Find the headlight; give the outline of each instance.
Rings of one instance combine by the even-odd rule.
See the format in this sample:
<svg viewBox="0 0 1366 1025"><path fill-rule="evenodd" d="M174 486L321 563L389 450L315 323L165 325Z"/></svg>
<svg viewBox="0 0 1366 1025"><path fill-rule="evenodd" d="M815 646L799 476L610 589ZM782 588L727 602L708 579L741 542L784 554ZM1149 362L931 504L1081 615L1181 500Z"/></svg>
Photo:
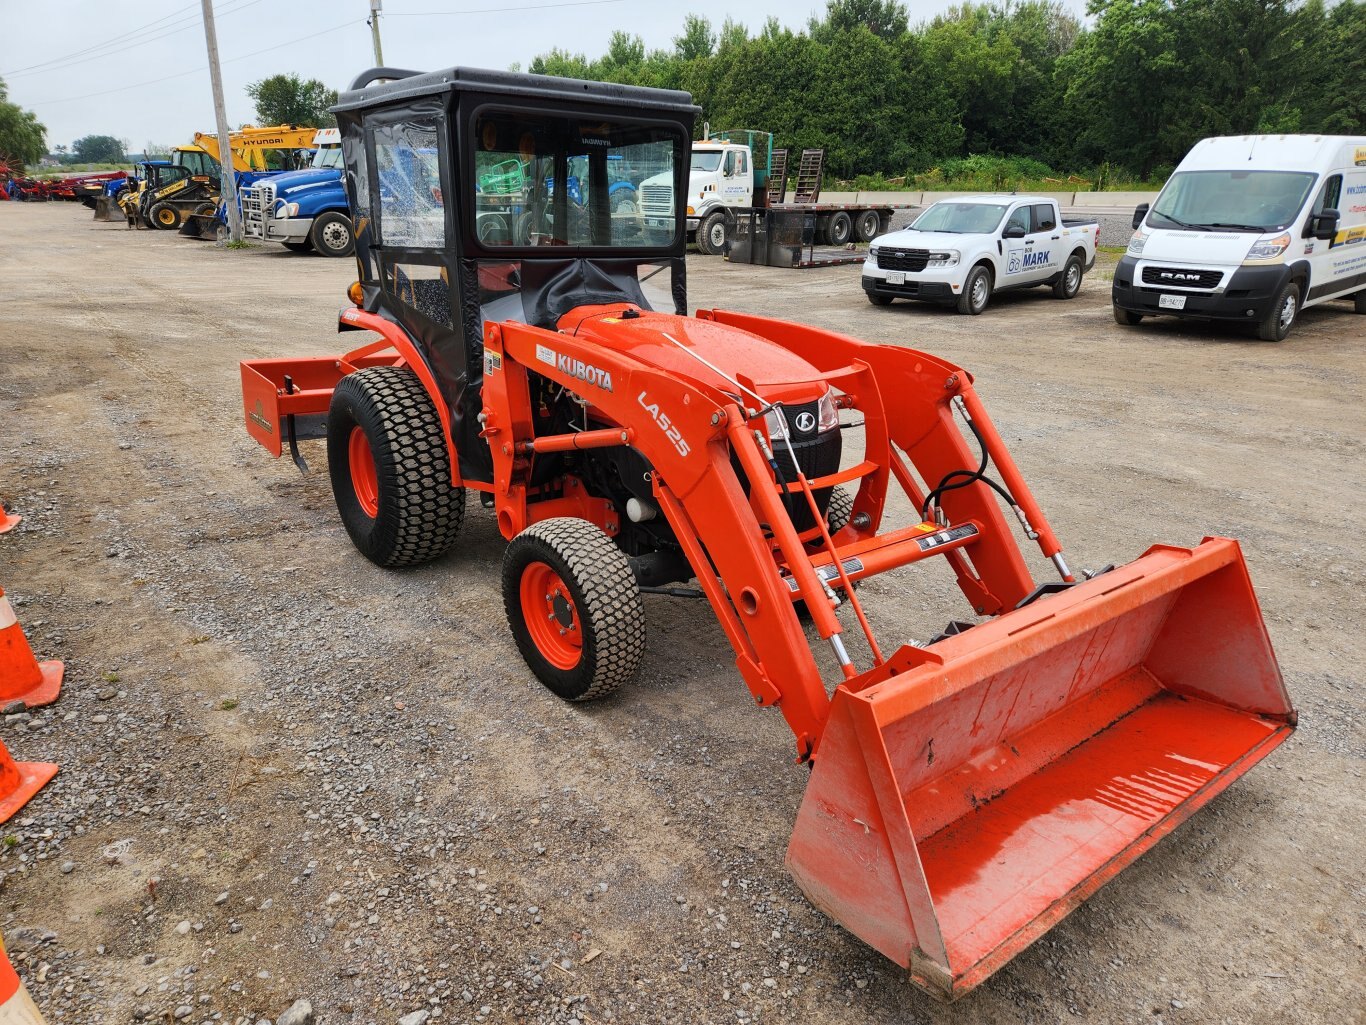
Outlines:
<svg viewBox="0 0 1366 1025"><path fill-rule="evenodd" d="M827 389L818 402L818 431L823 432L837 428L839 424L838 411L835 404L833 390Z"/></svg>
<svg viewBox="0 0 1366 1025"><path fill-rule="evenodd" d="M956 251L946 251L942 252L933 252L929 254L926 266L929 268L942 268L955 266L959 262L960 254Z"/></svg>
<svg viewBox="0 0 1366 1025"><path fill-rule="evenodd" d="M1130 240L1126 251L1128 255L1137 256L1141 256L1148 237L1147 233L1141 231L1135 231Z"/></svg>
<svg viewBox="0 0 1366 1025"><path fill-rule="evenodd" d="M765 424L770 440L775 441L779 439L788 437L787 425L781 409L771 409L765 416Z"/></svg>
<svg viewBox="0 0 1366 1025"><path fill-rule="evenodd" d="M282 203L277 206L275 217L282 219L289 218L297 216L299 211L299 203Z"/></svg>
<svg viewBox="0 0 1366 1025"><path fill-rule="evenodd" d="M1252 245L1245 258L1245 262L1266 262L1278 260L1282 256L1292 243L1292 237L1288 232L1269 240L1259 240Z"/></svg>

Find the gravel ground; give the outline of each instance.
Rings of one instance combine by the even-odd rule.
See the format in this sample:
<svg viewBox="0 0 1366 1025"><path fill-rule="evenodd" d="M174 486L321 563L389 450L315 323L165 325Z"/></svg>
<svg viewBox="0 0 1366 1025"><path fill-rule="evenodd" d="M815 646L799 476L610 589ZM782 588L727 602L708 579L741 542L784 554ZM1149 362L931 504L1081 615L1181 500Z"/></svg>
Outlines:
<svg viewBox="0 0 1366 1025"><path fill-rule="evenodd" d="M317 1022L591 1023L868 1022L1344 1023L1363 1020L1363 743L1362 516L1363 324L1344 303L1309 311L1287 343L1259 344L1229 330L1164 320L1126 331L1114 326L1101 274L1065 305L1040 292L1001 297L980 319L907 304L874 310L858 291L858 267L788 272L690 260L692 302L792 317L871 339L927 348L967 367L1077 565L1129 560L1153 542L1192 543L1208 532L1241 538L1302 725L1289 742L969 997L948 1008L927 1000L882 959L809 906L781 866L805 779L781 719L749 702L718 629L699 605L651 597L649 650L639 680L599 706L569 706L550 696L522 666L503 621L497 571L503 541L475 502L455 553L418 571L381 572L353 551L333 509L319 443L305 444L312 475L268 458L242 431L236 361L245 357L338 352L334 321L352 266L268 248L231 252L164 233L93 224L83 207L0 204L1 491L26 519L0 542L0 576L35 649L67 661L67 685L57 705L5 718L2 737L17 757L60 761L62 774L0 832L0 926L16 964L49 1023L300 1021L284 1010L305 997ZM866 586L880 626L903 638L963 612L948 585L910 570Z"/></svg>

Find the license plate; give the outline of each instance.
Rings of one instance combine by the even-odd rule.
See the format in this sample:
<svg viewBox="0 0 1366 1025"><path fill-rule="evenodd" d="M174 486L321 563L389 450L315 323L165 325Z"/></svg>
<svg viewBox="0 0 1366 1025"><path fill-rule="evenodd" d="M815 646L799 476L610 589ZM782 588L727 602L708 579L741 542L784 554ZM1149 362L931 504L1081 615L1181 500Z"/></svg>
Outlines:
<svg viewBox="0 0 1366 1025"><path fill-rule="evenodd" d="M651 218L646 220L650 227L657 228L665 228L671 226L672 222L666 219Z"/></svg>
<svg viewBox="0 0 1366 1025"><path fill-rule="evenodd" d="M904 284L905 278L905 272L888 271L886 277L886 283L894 285L899 285Z"/></svg>
<svg viewBox="0 0 1366 1025"><path fill-rule="evenodd" d="M1159 298L1159 308L1178 310L1184 309L1187 297L1183 295L1162 294Z"/></svg>

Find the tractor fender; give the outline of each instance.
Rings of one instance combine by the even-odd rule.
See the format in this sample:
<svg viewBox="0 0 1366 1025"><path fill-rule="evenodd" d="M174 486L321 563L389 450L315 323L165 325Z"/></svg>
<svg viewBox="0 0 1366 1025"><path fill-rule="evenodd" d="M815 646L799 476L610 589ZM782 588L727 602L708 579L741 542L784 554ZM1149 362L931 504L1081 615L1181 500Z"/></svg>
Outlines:
<svg viewBox="0 0 1366 1025"><path fill-rule="evenodd" d="M463 479L460 474L458 456L453 439L450 411L428 364L423 358L404 329L399 325L380 316L352 306L342 311L339 318L339 330L367 330L380 334L382 341L366 345L342 356L340 362L345 366L353 363L353 359L386 348L393 348L401 358L401 364L409 367L416 375L431 399L439 417L449 456L452 487L463 487Z"/></svg>

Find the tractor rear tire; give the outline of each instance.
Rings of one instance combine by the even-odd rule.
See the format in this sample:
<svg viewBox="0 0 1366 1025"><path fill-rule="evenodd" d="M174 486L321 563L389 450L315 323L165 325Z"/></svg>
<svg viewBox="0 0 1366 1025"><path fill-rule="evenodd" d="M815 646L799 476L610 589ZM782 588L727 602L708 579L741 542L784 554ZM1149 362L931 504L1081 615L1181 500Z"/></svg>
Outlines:
<svg viewBox="0 0 1366 1025"><path fill-rule="evenodd" d="M181 222L180 211L170 203L162 202L154 205L150 210L147 218L151 227L163 230L177 229Z"/></svg>
<svg viewBox="0 0 1366 1025"><path fill-rule="evenodd" d="M327 437L329 471L334 497L343 523L357 549L378 566L393 568L417 565L438 558L452 548L462 524L465 505L465 489L451 486L450 454L436 408L416 374L406 367L373 367L345 376L335 389L328 414Z"/></svg>
<svg viewBox="0 0 1366 1025"><path fill-rule="evenodd" d="M696 240L698 251L705 255L718 255L723 252L728 232L726 217L722 211L714 211L703 218L696 231Z"/></svg>
<svg viewBox="0 0 1366 1025"><path fill-rule="evenodd" d="M626 555L600 528L588 521L571 517L546 519L525 529L511 541L503 557L502 585L506 615L520 653L535 676L554 693L569 701L585 701L607 696L634 674L646 648L646 621L640 591Z"/></svg>

